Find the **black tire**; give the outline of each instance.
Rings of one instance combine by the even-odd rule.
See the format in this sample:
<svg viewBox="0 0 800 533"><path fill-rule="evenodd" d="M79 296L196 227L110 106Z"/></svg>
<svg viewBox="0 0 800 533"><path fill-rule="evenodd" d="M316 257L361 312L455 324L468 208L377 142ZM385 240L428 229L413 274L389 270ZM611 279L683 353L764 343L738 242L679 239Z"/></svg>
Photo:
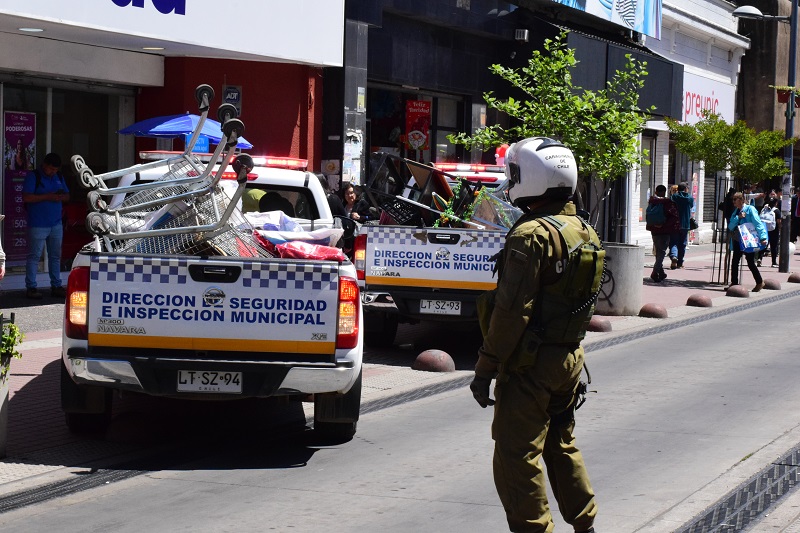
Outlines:
<svg viewBox="0 0 800 533"><path fill-rule="evenodd" d="M327 443L342 443L351 440L356 432L360 412L362 385L362 374L360 371L357 380L348 392L344 394L315 394L314 401L314 427L315 437Z"/></svg>
<svg viewBox="0 0 800 533"><path fill-rule="evenodd" d="M381 312L365 313L364 336L364 340L366 345L372 348L389 348L393 346L398 327L398 319L396 315Z"/></svg>
<svg viewBox="0 0 800 533"><path fill-rule="evenodd" d="M65 421L68 428L72 433L83 435L98 434L104 434L107 430L110 424L111 418L110 414L67 413L65 413Z"/></svg>
<svg viewBox="0 0 800 533"><path fill-rule="evenodd" d="M219 122L224 125L228 121L234 119L238 117L238 112L235 106L229 103L224 104L220 105L217 111L217 117Z"/></svg>
<svg viewBox="0 0 800 533"><path fill-rule="evenodd" d="M214 91L211 86L206 84L202 84L196 88L195 96L198 104L199 111L202 112L207 111L210 106L210 102L214 97Z"/></svg>
<svg viewBox="0 0 800 533"><path fill-rule="evenodd" d="M61 403L65 416L66 423L70 431L81 434L94 433L104 433L110 424L112 412L112 390L108 388L76 384L69 375L62 360L61 367Z"/></svg>

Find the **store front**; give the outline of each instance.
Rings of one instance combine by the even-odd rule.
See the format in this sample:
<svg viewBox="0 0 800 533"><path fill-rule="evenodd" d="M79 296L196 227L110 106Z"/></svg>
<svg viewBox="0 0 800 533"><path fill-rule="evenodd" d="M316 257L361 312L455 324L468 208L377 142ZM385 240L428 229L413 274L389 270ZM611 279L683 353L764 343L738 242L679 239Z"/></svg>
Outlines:
<svg viewBox="0 0 800 533"><path fill-rule="evenodd" d="M455 145L448 141L447 136L466 131L465 123L472 116L465 111L470 107L464 97L377 85L369 88L367 92L368 144L372 152L381 151L427 164L461 162L465 157L464 146Z"/></svg>
<svg viewBox="0 0 800 533"><path fill-rule="evenodd" d="M93 0L79 4L57 0L39 0L33 5L0 6L0 48L15 51L0 57L0 128L3 132L0 204L6 217L0 224L8 271L4 286L19 273L25 259L25 209L21 199L21 185L27 170L16 168L17 142L23 143L28 167L37 166L49 151L59 153L72 198L65 209L64 269L77 248L90 240L84 229L85 194L69 171L69 157L79 153L96 174L125 167L136 163L136 139L118 135L116 131L144 117L140 113L167 114L197 111L193 90L199 83L213 83L218 96L215 105L238 88L239 105L264 119L260 129L248 130L248 140L279 147L283 152L313 154L320 134L314 102L321 89L319 70L324 66L342 66L344 0L309 0L304 11L289 3L253 3L248 8L248 18L258 21L258 31L207 31L209 17L219 10L219 4L210 0ZM168 91L170 104L181 104L162 111L159 102ZM306 107L310 109L305 120L297 111ZM265 110L262 103L271 102L273 107ZM264 83L278 78L285 83Z"/></svg>
<svg viewBox="0 0 800 533"><path fill-rule="evenodd" d="M122 88L114 89L107 87L92 91L62 84L56 88L45 80L17 80L5 82L0 80L0 114L2 118L4 139L3 148L2 203L5 216L2 239L8 274L23 271L27 251L25 207L21 200L21 189L27 172L38 167L46 153L54 152L60 155L64 164L61 170L70 191L70 200L64 207L65 228L62 255L62 269L67 269L71 259L82 245L89 241L90 237L84 226L86 207L86 191L80 187L67 165L71 155L81 154L97 173L118 167L119 161L119 149L114 132L120 128L120 121L126 121L133 117L133 90ZM21 146L25 156L22 160L16 156Z"/></svg>

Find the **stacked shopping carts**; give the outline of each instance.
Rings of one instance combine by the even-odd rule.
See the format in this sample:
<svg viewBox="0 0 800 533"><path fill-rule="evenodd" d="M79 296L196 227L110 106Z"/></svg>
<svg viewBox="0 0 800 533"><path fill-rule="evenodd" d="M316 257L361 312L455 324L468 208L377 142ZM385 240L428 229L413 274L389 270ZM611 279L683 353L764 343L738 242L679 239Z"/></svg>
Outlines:
<svg viewBox="0 0 800 533"><path fill-rule="evenodd" d="M230 104L220 105L217 115L222 125L221 141L206 162L192 152L205 122L214 92L209 85L200 85L195 93L200 113L199 120L182 154L102 174L94 174L79 154L71 158L72 167L82 186L90 190L87 196L90 211L85 222L88 230L100 240L104 252L139 253L166 255L220 255L246 257L271 256L256 241L253 229L237 206L245 188L248 173L253 169L253 160L248 154L236 153L235 147L244 130L244 124L236 116L236 108ZM162 174L157 179L135 184L112 187L107 184L129 174L139 175L144 172ZM230 164L236 175L235 185L230 182L221 183L220 178Z"/></svg>

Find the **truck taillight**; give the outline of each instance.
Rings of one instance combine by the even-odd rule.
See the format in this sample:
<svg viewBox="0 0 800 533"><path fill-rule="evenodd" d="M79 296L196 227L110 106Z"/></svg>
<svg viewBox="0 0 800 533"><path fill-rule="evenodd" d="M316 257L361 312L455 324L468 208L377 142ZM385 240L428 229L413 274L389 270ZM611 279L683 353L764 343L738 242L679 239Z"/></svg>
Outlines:
<svg viewBox="0 0 800 533"><path fill-rule="evenodd" d="M67 337L77 339L88 339L88 333L87 323L88 303L89 275L89 267L77 267L72 269L68 278L66 303L65 312L65 332Z"/></svg>
<svg viewBox="0 0 800 533"><path fill-rule="evenodd" d="M361 280L365 279L366 246L367 240L367 235L360 235L355 238L354 247L353 262L357 272L357 279Z"/></svg>
<svg viewBox="0 0 800 533"><path fill-rule="evenodd" d="M336 348L352 348L356 347L358 343L359 325L359 307L360 303L359 288L355 279L348 277L341 277L339 285L339 302L337 331Z"/></svg>

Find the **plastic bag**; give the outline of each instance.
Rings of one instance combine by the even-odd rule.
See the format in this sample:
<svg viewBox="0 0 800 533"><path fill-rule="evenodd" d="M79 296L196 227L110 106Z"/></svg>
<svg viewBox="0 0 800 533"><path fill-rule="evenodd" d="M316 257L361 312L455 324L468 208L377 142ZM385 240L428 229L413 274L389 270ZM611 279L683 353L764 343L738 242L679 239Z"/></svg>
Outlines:
<svg viewBox="0 0 800 533"><path fill-rule="evenodd" d="M270 211L268 212L254 212L244 213L245 217L254 228L270 231L303 231L302 226L291 218L286 215L281 211Z"/></svg>
<svg viewBox="0 0 800 533"><path fill-rule="evenodd" d="M762 250L763 248L760 242L758 233L753 224L748 221L737 226L740 237L739 241L741 250L746 253L756 252Z"/></svg>

